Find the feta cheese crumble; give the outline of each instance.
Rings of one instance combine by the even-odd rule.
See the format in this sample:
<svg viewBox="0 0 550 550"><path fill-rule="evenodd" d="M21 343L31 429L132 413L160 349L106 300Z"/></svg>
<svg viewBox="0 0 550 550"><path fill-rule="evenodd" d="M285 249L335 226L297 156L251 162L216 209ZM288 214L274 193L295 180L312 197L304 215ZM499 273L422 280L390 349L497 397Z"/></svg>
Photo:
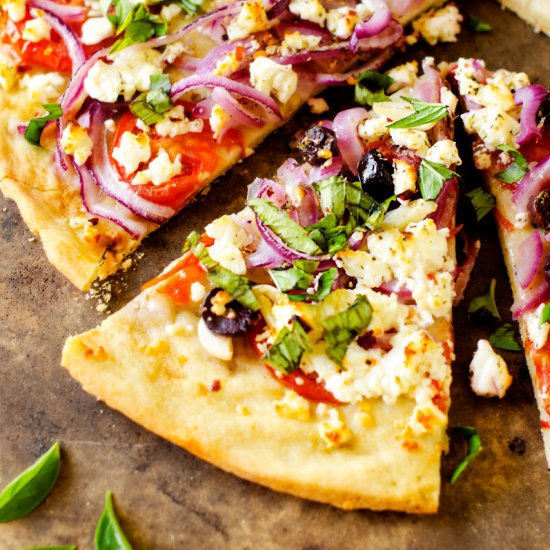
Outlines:
<svg viewBox="0 0 550 550"><path fill-rule="evenodd" d="M115 35L115 26L105 17L95 17L87 19L82 25L81 38L82 43L86 45L95 45Z"/></svg>
<svg viewBox="0 0 550 550"><path fill-rule="evenodd" d="M286 103L293 95L297 89L298 77L291 66L281 65L270 59L262 56L255 59L250 65L250 80L252 85L259 91L267 95L273 94L282 104Z"/></svg>
<svg viewBox="0 0 550 550"><path fill-rule="evenodd" d="M61 141L61 145L65 153L72 155L77 165L82 166L92 154L93 142L86 130L76 123L69 122L63 131Z"/></svg>
<svg viewBox="0 0 550 550"><path fill-rule="evenodd" d="M150 141L148 135L144 133L137 134L127 131L121 135L120 144L112 150L112 156L124 169L127 175L131 174L137 170L140 164L146 162L150 159L151 155Z"/></svg>
<svg viewBox="0 0 550 550"><path fill-rule="evenodd" d="M230 40L237 40L246 38L254 33L267 29L269 25L269 21L265 10L261 1L251 1L245 3L242 7L238 15L231 21L227 27L227 34Z"/></svg>
<svg viewBox="0 0 550 550"><path fill-rule="evenodd" d="M290 0L289 10L292 14L297 16L304 20L314 22L321 26L325 25L327 14L327 12L322 3L318 0Z"/></svg>
<svg viewBox="0 0 550 550"><path fill-rule="evenodd" d="M463 19L457 7L450 4L436 11L431 11L419 17L412 23L413 29L417 32L432 46L439 42L456 42L461 29L460 24Z"/></svg>
<svg viewBox="0 0 550 550"><path fill-rule="evenodd" d="M503 358L494 351L490 343L483 339L478 341L478 346L476 351L470 364L471 382L472 389L477 395L481 396L492 397L496 396L502 398L505 394L512 381L506 364Z"/></svg>
<svg viewBox="0 0 550 550"><path fill-rule="evenodd" d="M160 185L169 181L176 176L181 173L183 167L181 163L181 154L177 154L173 161L164 148L160 148L155 158L151 161L146 169L141 171L136 174L132 181L133 185L138 185L145 184L150 182L154 185Z"/></svg>

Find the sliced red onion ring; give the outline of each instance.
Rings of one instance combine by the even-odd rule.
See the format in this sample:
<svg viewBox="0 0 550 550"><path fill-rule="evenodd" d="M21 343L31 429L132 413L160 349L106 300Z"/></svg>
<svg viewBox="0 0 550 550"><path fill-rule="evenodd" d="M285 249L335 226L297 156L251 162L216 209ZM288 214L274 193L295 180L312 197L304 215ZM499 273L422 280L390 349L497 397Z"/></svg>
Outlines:
<svg viewBox="0 0 550 550"><path fill-rule="evenodd" d="M384 294L389 295L395 294L399 300L405 301L412 299L412 291L409 289L401 282L396 279L392 279L393 280L383 283L379 288L374 289Z"/></svg>
<svg viewBox="0 0 550 550"><path fill-rule="evenodd" d="M423 4L423 0L385 0L389 8L394 15L400 17L413 13L421 8Z"/></svg>
<svg viewBox="0 0 550 550"><path fill-rule="evenodd" d="M258 248L251 254L247 256L245 261L248 269L261 267L270 268L279 267L286 261L284 257L262 239L259 244Z"/></svg>
<svg viewBox="0 0 550 550"><path fill-rule="evenodd" d="M437 205L437 209L427 217L433 219L438 229L447 228L451 230L454 229L455 219L455 212L459 188L457 178L453 178L446 182L436 201Z"/></svg>
<svg viewBox="0 0 550 550"><path fill-rule="evenodd" d="M257 198L261 198L269 201L279 208L283 206L287 201L287 195L283 187L278 183L272 180L265 178L257 178L248 186L247 199Z"/></svg>
<svg viewBox="0 0 550 550"><path fill-rule="evenodd" d="M240 124L251 127L259 128L264 126L266 122L259 117L248 110L234 97L224 88L219 87L215 87L212 92L211 99L222 107L231 117L234 121Z"/></svg>
<svg viewBox="0 0 550 550"><path fill-rule="evenodd" d="M541 104L548 94L548 90L544 86L533 84L519 89L514 93L514 100L517 105L522 105L520 117L520 133L515 140L518 145L522 145L536 138L540 138L542 134L537 125L536 117Z"/></svg>
<svg viewBox="0 0 550 550"><path fill-rule="evenodd" d="M392 15L384 0L373 0L373 6L375 11L369 19L360 22L356 24L350 41L350 50L355 52L360 39L362 39L377 35L386 29L392 20Z"/></svg>
<svg viewBox="0 0 550 550"><path fill-rule="evenodd" d="M61 38L66 46L72 65L72 75L74 76L78 69L85 63L86 59L82 46L79 39L69 26L58 17L52 13L43 9L44 13L44 18Z"/></svg>
<svg viewBox="0 0 550 550"><path fill-rule="evenodd" d="M319 219L319 208L314 191L308 184L305 188L302 184L299 186L303 194L300 205L291 209L289 214L292 220L304 228L316 223Z"/></svg>
<svg viewBox="0 0 550 550"><path fill-rule="evenodd" d="M50 0L29 0L29 6L41 9L46 12L49 12L65 22L76 22L83 21L85 17L85 8L80 6L70 5L57 2Z"/></svg>
<svg viewBox="0 0 550 550"><path fill-rule="evenodd" d="M289 6L290 0L279 0L275 2L271 6L268 11L268 18L271 20L276 18L280 16L286 12Z"/></svg>
<svg viewBox="0 0 550 550"><path fill-rule="evenodd" d="M527 211L530 203L541 191L550 186L550 156L540 162L529 171L518 184L513 195L513 201L521 211Z"/></svg>
<svg viewBox="0 0 550 550"><path fill-rule="evenodd" d="M425 58L422 62L423 75L417 79L410 92L410 96L428 102L436 103L440 102L441 95L440 95L442 84L440 75L431 62L428 62Z"/></svg>
<svg viewBox="0 0 550 550"><path fill-rule="evenodd" d="M320 166L314 166L311 170L309 174L309 179L310 183L321 181L338 175L342 169L343 163L342 156L338 155L340 156L334 157Z"/></svg>
<svg viewBox="0 0 550 550"><path fill-rule="evenodd" d="M355 176L357 173L357 165L364 152L364 147L362 141L359 137L357 132L357 128L360 122L369 116L366 110L363 106L343 111L337 114L334 120L334 130L336 134L339 149L342 157L347 166Z"/></svg>
<svg viewBox="0 0 550 550"><path fill-rule="evenodd" d="M455 280L455 296L453 300L453 306L457 306L462 300L473 269L475 264L480 247L480 241L470 238L467 234L463 234L464 242L464 250L466 254L466 258L458 270Z"/></svg>
<svg viewBox="0 0 550 550"><path fill-rule="evenodd" d="M289 158L277 169L277 178L281 184L287 187L296 186L300 184L304 186L309 186L309 180L302 166L293 158Z"/></svg>
<svg viewBox="0 0 550 550"><path fill-rule="evenodd" d="M182 94L190 90L203 87L213 88L218 87L224 88L229 92L234 93L251 100L261 105L280 120L284 119L275 101L270 97L258 91L253 87L237 82L225 77L210 75L197 74L184 78L172 85L171 92L171 96L173 100L177 100Z"/></svg>
<svg viewBox="0 0 550 550"><path fill-rule="evenodd" d="M403 35L403 27L395 21L390 21L386 28L377 35L359 39L356 41L352 38L348 44L348 49L353 52L361 51L360 52L385 49L398 42Z"/></svg>
<svg viewBox="0 0 550 550"><path fill-rule="evenodd" d="M541 303L550 301L550 284L544 275L543 275L535 286L524 291L513 304L512 309L513 319L516 320L527 312L535 310Z"/></svg>
<svg viewBox="0 0 550 550"><path fill-rule="evenodd" d="M138 217L126 207L101 192L92 174L86 166L80 167L73 163L75 169L80 181L80 191L85 209L90 213L112 221L124 229L136 240L141 240L145 235L157 226Z"/></svg>
<svg viewBox="0 0 550 550"><path fill-rule="evenodd" d="M514 266L518 281L522 289L526 289L531 283L537 274L540 266L543 253L543 242L539 231L535 229L530 236L523 241L519 247L519 254L518 261Z"/></svg>
<svg viewBox="0 0 550 550"><path fill-rule="evenodd" d="M88 161L87 165L100 188L109 196L122 204L134 213L146 220L158 223L163 223L173 216L177 212L173 208L157 204L141 197L134 192L129 184L121 179L110 161L107 142L107 129L104 123L107 110L95 101L90 109L90 136L94 143L91 157Z"/></svg>

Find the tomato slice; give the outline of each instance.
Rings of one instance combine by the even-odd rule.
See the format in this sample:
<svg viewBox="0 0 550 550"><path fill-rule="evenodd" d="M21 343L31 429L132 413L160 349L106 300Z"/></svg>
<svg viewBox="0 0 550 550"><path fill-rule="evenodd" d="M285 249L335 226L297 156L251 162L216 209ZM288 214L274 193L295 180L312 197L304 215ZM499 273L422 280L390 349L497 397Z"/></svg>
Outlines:
<svg viewBox="0 0 550 550"><path fill-rule="evenodd" d="M140 196L157 204L171 207L177 210L181 208L204 186L203 182L209 175L215 173L219 166L225 146L235 144L236 136L227 131L228 136L219 144L214 139L209 125L206 121L203 131L199 133L189 133L173 137L166 137L158 136L153 131L149 134L152 157L153 159L161 148L166 150L172 162L179 153L183 169L182 173L176 176L169 181L158 185L149 184L135 185L131 183L131 178L117 162L111 158L118 171L121 178L130 185L133 191ZM126 112L121 118L111 150L119 145L123 134L128 131L134 133L139 131L136 126L137 118L130 112Z"/></svg>
<svg viewBox="0 0 550 550"><path fill-rule="evenodd" d="M546 412L550 414L550 386L550 341L547 341L543 347L537 350L534 349L530 341L526 340L525 344L526 350L530 355L534 363L539 387L539 391L542 397L543 405Z"/></svg>
<svg viewBox="0 0 550 550"><path fill-rule="evenodd" d="M270 366L265 365L268 371L279 381L284 385L294 391L299 395L311 401L339 405L342 403L336 399L333 394L326 389L323 382L319 382L315 373L307 374L298 369L289 374L283 374L277 373ZM259 343L256 338L260 334L265 331L265 323L262 321L256 323L248 335L249 344L259 358L262 354L259 348Z"/></svg>
<svg viewBox="0 0 550 550"><path fill-rule="evenodd" d="M50 40L41 40L35 43L23 39L22 34L26 22L31 18L28 11L26 16L23 20L16 22L9 20L6 14L2 13L0 17L1 40L2 42L11 44L21 58L24 64L29 66L36 67L67 74L71 74L72 63L65 44L59 35L52 30Z"/></svg>

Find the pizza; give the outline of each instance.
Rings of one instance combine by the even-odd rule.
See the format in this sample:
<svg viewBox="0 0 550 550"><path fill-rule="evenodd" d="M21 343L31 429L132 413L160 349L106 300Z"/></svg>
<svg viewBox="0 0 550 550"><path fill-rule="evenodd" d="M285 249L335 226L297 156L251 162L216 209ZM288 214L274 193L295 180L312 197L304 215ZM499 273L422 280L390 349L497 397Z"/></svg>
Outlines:
<svg viewBox="0 0 550 550"><path fill-rule="evenodd" d="M380 67L404 41L402 24L435 2L429 0L395 3L395 18L384 1L351 2L350 6L327 9L317 0L266 1L264 5L260 0L205 2L199 17L199 2L166 0L149 5L116 0L107 3L89 0L82 5L61 5L49 0L8 0L1 15L0 82L0 187L6 196L15 200L28 227L40 237L49 261L80 289L88 289L93 281L128 266L127 257L147 235L176 214L216 178L253 151L254 147L274 129L289 119L307 99L329 85L341 84L364 70Z"/></svg>
<svg viewBox="0 0 550 550"><path fill-rule="evenodd" d="M467 133L471 135L473 143L473 156L476 167L482 171L487 188L496 198L495 218L515 300L512 308L513 318L519 322L527 360L541 417L541 426L547 458L550 462L550 346L548 339L550 310L550 285L547 274L548 264L549 195L550 139L550 98L548 89L539 84L532 84L525 73L502 70L489 71L481 59L461 59L451 68L450 77L460 94L465 112L461 116Z"/></svg>
<svg viewBox="0 0 550 550"><path fill-rule="evenodd" d="M458 182L453 168L461 162L452 135L456 98L444 84L430 57L419 76L417 62L406 63L384 74L375 72L355 91L360 100L373 106L348 109L307 129L297 148L302 160L288 159L273 177L258 178L249 185L247 206L238 213L223 216L187 238L183 255L145 286L141 294L94 329L66 340L61 363L84 389L148 429L225 470L271 488L346 509L369 508L433 514L438 508L441 454L447 447L446 433L453 341L451 321L456 269L454 242Z"/></svg>
<svg viewBox="0 0 550 550"><path fill-rule="evenodd" d="M545 5L545 2L538 0L500 0L500 2L503 6L513 11L529 23L534 26L537 32L543 32L548 35L550 35L550 17L548 9L548 5Z"/></svg>

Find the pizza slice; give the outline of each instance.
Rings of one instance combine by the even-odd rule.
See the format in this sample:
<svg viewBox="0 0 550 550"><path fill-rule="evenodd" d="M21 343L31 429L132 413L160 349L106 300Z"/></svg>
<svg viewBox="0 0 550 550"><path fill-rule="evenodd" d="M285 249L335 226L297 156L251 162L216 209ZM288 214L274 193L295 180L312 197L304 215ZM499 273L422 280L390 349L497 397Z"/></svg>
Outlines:
<svg viewBox="0 0 550 550"><path fill-rule="evenodd" d="M145 285L141 294L95 329L67 340L61 362L84 389L141 425L223 469L276 490L345 508L391 509L417 513L436 513L440 488L440 458L447 445L446 431L453 346L451 320L456 268L454 256L455 207L459 188L453 168L461 162L452 135L453 112L457 102L428 58L421 77L415 61L383 74L371 72L369 83L356 93L374 108L359 107L340 112L333 121L323 121L306 131L298 147L305 162L288 159L273 178L258 178L249 186L247 206L237 214L225 215L188 237L182 257L170 264L160 276Z"/></svg>
<svg viewBox="0 0 550 550"><path fill-rule="evenodd" d="M80 289L87 289L94 280L112 274L145 236L173 216L207 185L252 151L255 146L324 86L344 83L354 74L345 71L380 67L402 43L403 28L383 1L352 2L349 6L328 9L318 0L267 1L253 0L216 3L218 7L192 20L179 3L166 0L149 5L114 1L106 4L91 0L83 7L59 5L50 0L8 1L0 23L2 29L0 95L0 187L6 196L15 200L29 228L40 236L49 260ZM434 1L410 2L399 8L399 19L404 22Z"/></svg>
<svg viewBox="0 0 550 550"><path fill-rule="evenodd" d="M548 340L550 311L550 283L548 279L549 256L548 233L550 222L550 99L547 88L538 84L531 84L526 73L503 70L489 71L482 60L475 59L461 59L450 69L450 76L460 94L465 112L462 117L466 131L472 136L474 161L478 169L482 170L486 186L496 199L495 213L501 242L515 300L512 309L513 316L519 323L527 360L541 417L541 426L547 457L550 461L550 344Z"/></svg>
<svg viewBox="0 0 550 550"><path fill-rule="evenodd" d="M499 0L503 7L509 8L526 21L535 27L537 32L543 32L548 35L550 35L550 16L549 7L546 2L539 0Z"/></svg>

